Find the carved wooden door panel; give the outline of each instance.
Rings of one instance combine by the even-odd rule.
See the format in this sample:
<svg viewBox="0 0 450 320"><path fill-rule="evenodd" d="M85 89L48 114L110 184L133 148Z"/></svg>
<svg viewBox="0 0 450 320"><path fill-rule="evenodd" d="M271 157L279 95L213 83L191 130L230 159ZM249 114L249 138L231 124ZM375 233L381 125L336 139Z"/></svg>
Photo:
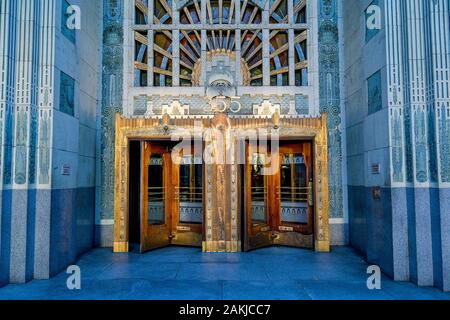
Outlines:
<svg viewBox="0 0 450 320"><path fill-rule="evenodd" d="M166 246L171 243L171 204L172 192L170 187L171 175L171 157L168 148L148 142L142 142L142 193L141 197L142 201L141 218L141 252L145 252L154 249Z"/></svg>

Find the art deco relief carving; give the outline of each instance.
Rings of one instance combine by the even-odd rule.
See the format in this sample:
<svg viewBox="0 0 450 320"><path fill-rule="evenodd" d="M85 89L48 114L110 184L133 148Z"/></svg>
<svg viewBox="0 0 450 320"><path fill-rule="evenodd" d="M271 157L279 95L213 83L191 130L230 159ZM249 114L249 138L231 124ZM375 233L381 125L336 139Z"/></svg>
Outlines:
<svg viewBox="0 0 450 320"><path fill-rule="evenodd" d="M271 116L275 114L276 113L281 114L281 106L278 104L273 104L268 100L264 100L264 102L260 105L255 104L253 107L253 114L259 116Z"/></svg>
<svg viewBox="0 0 450 320"><path fill-rule="evenodd" d="M172 116L184 116L189 114L189 109L190 109L189 105L182 105L179 100L175 100L169 105L163 105L162 108L162 115L166 114Z"/></svg>

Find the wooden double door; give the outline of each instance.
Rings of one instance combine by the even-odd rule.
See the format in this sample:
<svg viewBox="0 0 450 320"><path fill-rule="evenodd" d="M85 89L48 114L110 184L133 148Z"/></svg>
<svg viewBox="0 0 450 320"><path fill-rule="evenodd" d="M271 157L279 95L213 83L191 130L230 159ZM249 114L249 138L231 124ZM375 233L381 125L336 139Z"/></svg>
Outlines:
<svg viewBox="0 0 450 320"><path fill-rule="evenodd" d="M243 202L243 231L241 235L245 251L272 245L282 245L306 248L314 248L314 218L312 142L281 142L276 149L255 145L248 143L246 149L246 162L244 166L243 194L240 198ZM204 200L204 167L202 159L203 151L202 147L192 147L190 152L183 151L176 158L172 154L171 145L165 142L151 142L143 141L141 145L141 199L140 248L142 252L170 245L177 245L201 247L203 242Z"/></svg>
<svg viewBox="0 0 450 320"><path fill-rule="evenodd" d="M170 245L179 245L201 247L203 238L203 175L202 150L196 150L193 145L191 152L183 152L174 159L170 144L163 142L141 142L142 161L141 166L141 233L141 253L154 249Z"/></svg>
<svg viewBox="0 0 450 320"><path fill-rule="evenodd" d="M291 142L280 142L279 146L270 150L266 147L248 143L246 148L247 158L245 169L245 177L244 250L250 250L272 245L282 245L306 248L314 248L314 222L313 176L312 142L297 143Z"/></svg>

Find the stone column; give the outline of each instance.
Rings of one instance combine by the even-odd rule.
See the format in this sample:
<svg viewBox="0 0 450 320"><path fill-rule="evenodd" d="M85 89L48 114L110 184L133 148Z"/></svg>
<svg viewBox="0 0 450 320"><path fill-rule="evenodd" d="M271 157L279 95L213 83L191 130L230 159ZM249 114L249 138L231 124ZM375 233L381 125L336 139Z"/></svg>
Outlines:
<svg viewBox="0 0 450 320"><path fill-rule="evenodd" d="M10 237L11 213L10 202L11 204L12 162L13 128L15 75L15 57L14 53L15 41L16 12L13 9L14 0L7 0L0 3L0 72L4 72L4 76L0 77L0 280L1 285L9 282L9 269L10 245L11 239ZM2 44L10 44L5 46Z"/></svg>
<svg viewBox="0 0 450 320"><path fill-rule="evenodd" d="M103 50L103 75L102 102L100 152L100 176L98 180L98 187L100 196L97 202L98 213L97 222L96 241L99 246L111 246L113 241L113 226L110 221L114 218L114 187L115 127L115 116L116 112L122 113L123 85L123 63L124 59L123 32L130 32L123 29L124 15L124 1L106 0L103 3L104 19L103 23L104 27Z"/></svg>
<svg viewBox="0 0 450 320"><path fill-rule="evenodd" d="M450 10L448 1L442 0L439 0L429 3L431 12L430 17L431 32L429 34L431 38L432 62L432 73L434 76L434 95L433 108L430 116L434 117L434 121L430 121L430 125L429 132L435 136L436 143L430 152L432 157L431 164L435 163L437 170L437 190L432 190L433 198L437 203L431 207L433 254L434 259L433 263L435 272L434 277L434 284L446 291L450 291L450 234L444 230L450 230L450 113L450 91L449 93L450 80L448 76L450 73L450 64L448 60L450 52L450 39L442 35L448 31L450 23ZM448 88L444 91L440 88Z"/></svg>
<svg viewBox="0 0 450 320"><path fill-rule="evenodd" d="M415 243L414 250L410 258L415 266L411 268L411 277L420 286L432 286L434 282L433 277L433 264L430 207L430 195L429 184L431 180L429 168L429 151L427 125L429 117L426 93L427 89L426 51L426 24L425 20L423 2L419 0L411 0L406 3L406 12L408 17L406 29L408 36L408 42L413 50L408 50L408 76L409 88L412 142L413 183L414 187L414 211L410 220L410 236Z"/></svg>
<svg viewBox="0 0 450 320"><path fill-rule="evenodd" d="M48 279L50 275L50 237L51 215L51 191L53 127L54 91L55 82L54 78L55 68L55 58L53 50L48 50L54 44L56 31L55 18L56 5L55 0L40 0L40 41L45 49L39 56L39 71L42 76L39 86L39 94L38 98L39 104L38 131L37 174L36 207L35 236L34 271L34 275L35 279Z"/></svg>
<svg viewBox="0 0 450 320"><path fill-rule="evenodd" d="M11 242L10 265L10 282L15 283L23 283L32 278L32 262L27 261L27 252L34 249L34 207L33 198L29 199L30 185L35 185L35 173L36 165L35 160L37 101L34 92L37 87L37 67L36 54L39 47L37 33L38 24L36 19L39 12L38 2L34 0L26 1L22 0L18 8L17 17L19 21L17 29L16 54L16 82L15 91L16 95L13 158L13 187L11 209Z"/></svg>
<svg viewBox="0 0 450 320"><path fill-rule="evenodd" d="M407 198L406 185L404 147L404 132L403 128L404 118L404 97L402 93L403 83L403 58L404 54L402 46L390 46L387 58L387 63L392 67L387 71L388 85L388 105L391 110L389 113L389 121L391 148L390 152L391 158L391 188L392 210L393 250L392 254L393 260L393 268L394 278L399 281L405 281L409 280L409 256ZM386 21L386 33L387 41L393 42L396 39L401 39L404 26L397 12L401 12L401 4L402 0L393 0L392 5L386 8L387 14L391 16L390 20Z"/></svg>
<svg viewBox="0 0 450 320"><path fill-rule="evenodd" d="M329 178L330 218L343 218L343 190L342 161L337 159L342 159L343 154L342 135L342 112L340 87L341 79L340 69L339 40L341 38L340 31L338 27L338 12L337 0L326 1L320 0L316 2L318 6L318 59L319 67L318 71L319 83L319 97L320 113L327 112L328 130L328 140L335 142L329 144L328 155L330 160L329 167Z"/></svg>

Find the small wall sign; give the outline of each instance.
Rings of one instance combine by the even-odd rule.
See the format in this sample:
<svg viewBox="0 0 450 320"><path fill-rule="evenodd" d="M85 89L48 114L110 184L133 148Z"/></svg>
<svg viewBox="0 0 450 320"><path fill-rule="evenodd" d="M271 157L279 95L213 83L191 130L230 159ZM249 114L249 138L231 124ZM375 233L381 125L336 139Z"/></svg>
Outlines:
<svg viewBox="0 0 450 320"><path fill-rule="evenodd" d="M66 164L62 166L61 173L64 176L70 176L71 174L71 169L70 165Z"/></svg>
<svg viewBox="0 0 450 320"><path fill-rule="evenodd" d="M374 164L372 164L371 171L373 175L379 175L381 172L381 165L378 163Z"/></svg>

